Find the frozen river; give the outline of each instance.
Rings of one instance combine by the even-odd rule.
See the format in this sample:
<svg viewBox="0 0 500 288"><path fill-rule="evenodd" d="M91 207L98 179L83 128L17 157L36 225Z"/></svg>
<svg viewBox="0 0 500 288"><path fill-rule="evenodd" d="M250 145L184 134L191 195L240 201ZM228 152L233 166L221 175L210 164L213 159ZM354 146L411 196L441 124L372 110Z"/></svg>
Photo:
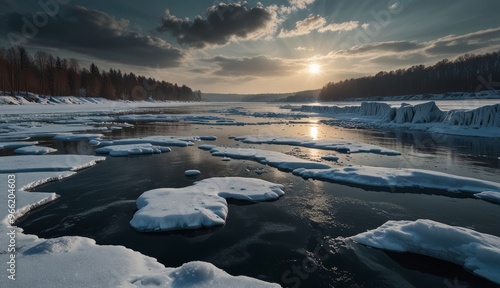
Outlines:
<svg viewBox="0 0 500 288"><path fill-rule="evenodd" d="M362 185L303 179L290 173L248 159L224 161L196 147L203 144L237 148L253 148L284 153L301 159L326 163L334 167L363 166L420 169L496 182L500 173L500 146L496 138L466 137L415 131L374 129L351 129L322 124L323 116L293 117L279 114L289 112L274 104L227 103L207 106L159 108L154 106L134 115L157 115L162 112L171 115L192 114L230 118L241 125L225 125L221 122L179 121L126 121L135 127L124 127L104 133L104 141L162 135L177 136L217 136L215 141L197 141L190 147L170 147L172 152L153 155L118 157L109 157L104 161L69 178L37 187L36 192L56 192L61 198L31 213L19 222L25 233L47 238L66 236L85 236L96 240L97 244L121 245L155 258L167 267L176 267L191 261L207 261L233 275L244 275L279 284L285 287L448 287L446 283L459 283L467 287L496 287L493 283L465 271L461 266L417 254L388 252L353 243L345 243L343 239L378 227L390 220L408 220L427 219L500 237L499 205L461 193L455 193L426 188L373 187ZM278 200L260 203L230 200L226 224L207 229L154 233L142 233L131 228L129 222L137 211L135 200L144 192L151 189L187 187L202 179L231 176L257 178L284 185L285 195ZM369 153L343 153L301 146L242 143L231 138L245 135L266 135L309 138L313 141L328 140L346 140L375 145L402 153L394 156ZM58 141L41 134L29 140L58 150L56 154L95 155L95 148L87 141ZM78 117L102 117L104 112L96 111L77 116L50 110L60 116L58 121L77 122ZM460 107L472 108L470 102L438 104L443 111ZM195 177L184 176L184 170L199 169L201 174ZM333 154L340 158L336 162L327 162L321 158ZM13 149L0 151L4 157L12 155ZM475 105L495 104L489 102ZM9 117L24 117L13 114Z"/></svg>

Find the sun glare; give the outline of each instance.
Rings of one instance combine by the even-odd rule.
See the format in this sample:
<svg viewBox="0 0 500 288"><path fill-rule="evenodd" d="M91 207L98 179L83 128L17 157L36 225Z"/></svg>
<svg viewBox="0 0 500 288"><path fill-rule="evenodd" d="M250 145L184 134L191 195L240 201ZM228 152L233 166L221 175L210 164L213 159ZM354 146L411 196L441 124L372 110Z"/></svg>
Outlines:
<svg viewBox="0 0 500 288"><path fill-rule="evenodd" d="M313 63L315 64L310 64L309 67L309 73L312 74L319 74L321 70L321 68L319 64Z"/></svg>

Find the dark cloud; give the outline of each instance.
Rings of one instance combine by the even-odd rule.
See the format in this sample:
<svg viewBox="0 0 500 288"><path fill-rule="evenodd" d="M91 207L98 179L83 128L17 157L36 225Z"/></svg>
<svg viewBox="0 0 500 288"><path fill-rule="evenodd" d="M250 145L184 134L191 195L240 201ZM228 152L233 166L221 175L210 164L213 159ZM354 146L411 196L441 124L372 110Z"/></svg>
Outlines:
<svg viewBox="0 0 500 288"><path fill-rule="evenodd" d="M220 76L243 77L253 76L257 77L278 76L283 76L288 75L291 71L291 67L284 61L280 59L274 59L263 56L236 58L231 58L219 56L206 60L213 63L214 63L220 68L213 73Z"/></svg>
<svg viewBox="0 0 500 288"><path fill-rule="evenodd" d="M51 17L45 14L48 20L45 25L33 25L33 15L22 15L18 13L7 13L8 33L29 36L24 44L28 44L49 47L55 47L95 57L108 61L137 66L177 67L181 64L184 54L181 50L175 49L160 38L144 35L135 30L131 29L128 20L118 19L104 12L85 8L80 6L65 6L58 14ZM35 29L26 29L26 18ZM35 23L44 23L40 21Z"/></svg>
<svg viewBox="0 0 500 288"><path fill-rule="evenodd" d="M157 30L159 32L167 32L174 36L182 46L183 45L194 48L204 48L208 46L217 46L224 45L235 39L257 39L270 34L270 30L273 30L276 24L276 14L273 10L262 7L256 7L249 9L243 4L237 3L221 4L215 6L209 7L207 11L206 20L199 15L192 21L188 19L182 19L173 15L167 10Z"/></svg>
<svg viewBox="0 0 500 288"><path fill-rule="evenodd" d="M391 41L389 42L384 42L372 43L360 46L356 46L348 50L342 51L341 54L348 55L367 54L375 52L392 52L399 53L418 50L425 47L425 45L421 43L418 43L414 41Z"/></svg>

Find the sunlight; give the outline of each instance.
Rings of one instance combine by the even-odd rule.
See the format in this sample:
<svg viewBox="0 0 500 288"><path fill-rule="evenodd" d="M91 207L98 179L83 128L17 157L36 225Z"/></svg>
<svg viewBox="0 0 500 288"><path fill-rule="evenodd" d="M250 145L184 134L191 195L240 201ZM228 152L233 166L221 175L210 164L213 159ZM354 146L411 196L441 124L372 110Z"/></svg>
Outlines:
<svg viewBox="0 0 500 288"><path fill-rule="evenodd" d="M310 126L309 133L311 138L313 138L313 140L317 140L318 138L319 131L318 130L318 126L315 125L313 126L314 125Z"/></svg>
<svg viewBox="0 0 500 288"><path fill-rule="evenodd" d="M309 73L312 74L319 74L321 70L321 68L319 64L314 63L309 65Z"/></svg>

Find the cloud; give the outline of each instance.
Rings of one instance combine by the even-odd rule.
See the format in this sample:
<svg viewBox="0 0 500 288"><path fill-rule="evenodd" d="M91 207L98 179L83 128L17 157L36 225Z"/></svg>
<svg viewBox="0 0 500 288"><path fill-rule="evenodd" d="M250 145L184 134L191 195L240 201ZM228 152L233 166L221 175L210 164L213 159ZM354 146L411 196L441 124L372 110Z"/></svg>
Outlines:
<svg viewBox="0 0 500 288"><path fill-rule="evenodd" d="M37 33L33 37L27 38L29 44L52 48L56 47L98 58L107 61L139 66L179 67L186 53L172 47L162 39L142 34L135 30L131 29L129 21L122 19L118 19L104 12L90 9L80 6L65 6L58 15L51 17L46 25L37 29ZM24 24L23 19L24 15L17 13L11 13L7 15L8 33L16 33L20 35ZM27 19L33 19L29 14Z"/></svg>
<svg viewBox="0 0 500 288"><path fill-rule="evenodd" d="M319 29L318 28L318 32L324 33L325 32L329 32L346 31L350 31L355 29L359 27L359 21L347 21L349 22L337 23L332 23Z"/></svg>
<svg viewBox="0 0 500 288"><path fill-rule="evenodd" d="M359 21L351 21L339 23L331 23L327 25L327 20L319 15L312 15L312 14L303 20L297 21L295 25L294 29L290 30L282 29L277 37L284 38L296 37L298 36L307 35L312 32L316 31L320 33L331 32L335 32L350 31L355 29L359 27Z"/></svg>
<svg viewBox="0 0 500 288"><path fill-rule="evenodd" d="M309 34L312 31L314 31L324 27L326 23L326 19L318 15L310 15L306 19L302 20L296 22L294 29L290 30L282 29L279 34L278 37L282 38L286 38L300 36Z"/></svg>
<svg viewBox="0 0 500 288"><path fill-rule="evenodd" d="M192 21L187 18L183 19L173 16L168 9L161 21L161 25L157 27L157 31L169 33L176 38L180 44L193 48L204 48L212 46L221 46L236 40L252 40L263 38L270 35L275 31L279 21L275 10L260 6L248 9L244 3L221 3L208 8L206 18L198 16Z"/></svg>
<svg viewBox="0 0 500 288"><path fill-rule="evenodd" d="M449 35L426 43L425 53L432 55L453 54L466 53L500 44L500 27L492 29L488 29L462 35Z"/></svg>
<svg viewBox="0 0 500 288"><path fill-rule="evenodd" d="M237 58L231 58L222 56L218 56L205 60L216 64L219 68L213 73L219 76L242 77L247 77L252 76L257 77L280 76L285 76L292 72L292 66L282 59L272 58L264 56L247 57Z"/></svg>
<svg viewBox="0 0 500 288"><path fill-rule="evenodd" d="M305 9L307 5L309 5L315 2L315 0L289 0L290 5L299 9Z"/></svg>

